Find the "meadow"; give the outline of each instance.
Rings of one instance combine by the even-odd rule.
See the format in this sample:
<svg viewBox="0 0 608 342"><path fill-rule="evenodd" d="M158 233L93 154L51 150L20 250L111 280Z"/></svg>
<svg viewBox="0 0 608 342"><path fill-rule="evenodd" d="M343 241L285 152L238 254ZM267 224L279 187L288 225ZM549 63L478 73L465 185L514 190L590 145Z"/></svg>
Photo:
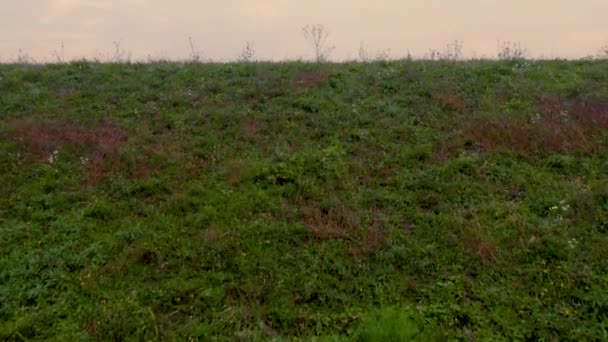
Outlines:
<svg viewBox="0 0 608 342"><path fill-rule="evenodd" d="M83 61L52 65L0 64L0 340L100 340L324 341L481 340L607 340L608 332L608 60L513 60L443 61L407 60L360 63L98 63Z"/></svg>

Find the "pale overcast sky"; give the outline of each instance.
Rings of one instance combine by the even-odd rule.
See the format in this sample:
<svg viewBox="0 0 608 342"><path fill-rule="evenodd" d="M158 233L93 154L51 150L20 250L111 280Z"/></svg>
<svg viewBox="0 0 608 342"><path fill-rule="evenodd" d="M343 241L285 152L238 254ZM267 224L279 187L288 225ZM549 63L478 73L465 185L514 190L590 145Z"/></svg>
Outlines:
<svg viewBox="0 0 608 342"><path fill-rule="evenodd" d="M443 49L448 43L458 40L463 41L465 54L469 56L495 56L499 40L520 42L536 56L555 57L582 57L593 54L603 45L608 43L608 0L238 0L0 0L0 61L14 58L20 49L37 59L51 58L54 51L60 51L63 41L65 57L92 57L112 54L114 41L120 41L123 49L131 52L134 58L144 58L149 55L167 58L184 58L189 55L188 36L192 37L198 48L209 58L227 60L235 58L247 41L253 42L258 56L265 59L310 58L313 54L300 32L305 24L324 24L331 33L330 40L336 48L332 56L337 59L355 57L362 41L370 52L389 50L392 55L405 55L408 51L420 57L432 49Z"/></svg>

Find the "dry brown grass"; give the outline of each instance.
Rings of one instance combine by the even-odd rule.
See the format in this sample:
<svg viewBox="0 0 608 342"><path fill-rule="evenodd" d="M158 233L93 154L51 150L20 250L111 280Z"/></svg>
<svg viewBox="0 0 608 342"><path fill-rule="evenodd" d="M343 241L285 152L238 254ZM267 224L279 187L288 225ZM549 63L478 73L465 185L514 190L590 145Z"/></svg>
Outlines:
<svg viewBox="0 0 608 342"><path fill-rule="evenodd" d="M327 81L330 76L330 73L323 71L310 71L306 72L302 72L297 75L296 83L299 87L306 88L313 88L317 87Z"/></svg>
<svg viewBox="0 0 608 342"><path fill-rule="evenodd" d="M85 178L86 184L96 184L111 175L116 174L135 179L146 179L160 166L154 163L152 156L162 154L176 154L176 150L171 150L167 144L156 144L144 143L137 139L136 135L114 124L106 122L95 125L88 125L56 120L30 121L18 120L11 123L12 137L23 149L26 157L31 161L48 161L55 151L66 152L74 155L83 158L86 172ZM132 148L129 155L128 148Z"/></svg>
<svg viewBox="0 0 608 342"><path fill-rule="evenodd" d="M374 253L384 247L388 238L386 233L376 223L368 224L364 224L360 216L341 203L325 211L314 205L307 206L302 209L303 219L304 223L313 234L316 239L320 241L329 240L344 240L349 242L348 254L354 259L358 260Z"/></svg>
<svg viewBox="0 0 608 342"><path fill-rule="evenodd" d="M376 226L371 226L362 233L361 238L358 242L358 244L350 248L350 254L353 259L358 260L371 255L380 250L386 245L387 240L387 236L385 232L381 229Z"/></svg>
<svg viewBox="0 0 608 342"><path fill-rule="evenodd" d="M95 320L89 320L85 325L84 330L86 331L89 336L99 338L101 335L101 331L99 327L99 326Z"/></svg>
<svg viewBox="0 0 608 342"><path fill-rule="evenodd" d="M477 234L471 233L465 233L461 238L464 247L466 252L470 255L478 257L482 262L486 262L495 261L497 258L498 250L496 246L490 241L481 237Z"/></svg>
<svg viewBox="0 0 608 342"><path fill-rule="evenodd" d="M236 185L241 183L245 169L245 163L241 160L235 160L227 163L227 167L226 180L228 184L232 185Z"/></svg>
<svg viewBox="0 0 608 342"><path fill-rule="evenodd" d="M303 219L304 223L313 234L317 240L342 239L351 240L354 232L360 229L360 224L358 219L351 210L344 206L338 206L330 209L326 212L322 211L319 206L307 206L302 209Z"/></svg>
<svg viewBox="0 0 608 342"><path fill-rule="evenodd" d="M67 122L53 121L47 120L38 122L26 121L16 121L12 123L14 134L14 138L20 142L26 147L29 154L34 157L45 159L56 150L68 147L82 151L87 151L93 154L94 156L115 154L128 141L128 134L122 129L114 125L107 123L102 124L96 127L87 127L83 125Z"/></svg>
<svg viewBox="0 0 608 342"><path fill-rule="evenodd" d="M216 229L211 227L206 229L203 233L203 235L204 241L208 244L212 244L217 241L221 238L221 233Z"/></svg>
<svg viewBox="0 0 608 342"><path fill-rule="evenodd" d="M608 133L608 102L588 101L579 100L569 103L549 98L545 98L540 101L537 114L531 118L517 119L503 117L488 119L477 119L466 122L458 135L459 144L472 143L485 153L491 153L509 149L513 150L523 155L532 155L551 152L557 153L580 152L589 154L594 153L605 144Z"/></svg>
<svg viewBox="0 0 608 342"><path fill-rule="evenodd" d="M461 113L465 111L467 106L464 97L458 94L446 91L441 91L443 92L438 92L432 95L432 100L440 104L443 108L448 110Z"/></svg>
<svg viewBox="0 0 608 342"><path fill-rule="evenodd" d="M251 120L243 123L241 130L242 134L243 137L249 140L251 140L258 136L262 131L263 130L262 125L261 123L255 120Z"/></svg>

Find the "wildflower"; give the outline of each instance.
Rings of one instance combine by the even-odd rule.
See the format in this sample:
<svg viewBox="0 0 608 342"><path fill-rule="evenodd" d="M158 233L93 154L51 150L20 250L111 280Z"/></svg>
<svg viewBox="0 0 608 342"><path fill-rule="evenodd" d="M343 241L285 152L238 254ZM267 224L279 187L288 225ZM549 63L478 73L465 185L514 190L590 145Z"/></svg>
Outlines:
<svg viewBox="0 0 608 342"><path fill-rule="evenodd" d="M80 157L80 161L82 165L83 163L83 165L87 163L89 160L88 158L83 156L84 157Z"/></svg>
<svg viewBox="0 0 608 342"><path fill-rule="evenodd" d="M535 124L540 121L541 117L540 114L537 113L535 114L531 117L531 123L534 124Z"/></svg>
<svg viewBox="0 0 608 342"><path fill-rule="evenodd" d="M562 122L563 123L567 123L568 121L569 114L567 110L562 110L561 112L560 110L559 116Z"/></svg>
<svg viewBox="0 0 608 342"><path fill-rule="evenodd" d="M558 203L558 204L551 207L549 209L550 212L555 213L565 212L569 211L570 207L570 205L566 203L567 202L563 200Z"/></svg>
<svg viewBox="0 0 608 342"><path fill-rule="evenodd" d="M49 164L54 164L57 160L59 151L58 150L54 150L52 154L48 157L48 160Z"/></svg>
<svg viewBox="0 0 608 342"><path fill-rule="evenodd" d="M16 161L18 165L21 165L21 153L18 152L14 154L12 153L10 153L8 154L10 158L11 159Z"/></svg>

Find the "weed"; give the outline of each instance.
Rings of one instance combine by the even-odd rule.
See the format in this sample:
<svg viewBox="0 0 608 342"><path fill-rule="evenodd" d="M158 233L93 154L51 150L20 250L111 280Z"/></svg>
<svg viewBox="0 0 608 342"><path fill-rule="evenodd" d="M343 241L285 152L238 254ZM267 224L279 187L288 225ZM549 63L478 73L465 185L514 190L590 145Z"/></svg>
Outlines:
<svg viewBox="0 0 608 342"><path fill-rule="evenodd" d="M554 99L542 99L538 107L539 111L530 118L510 119L505 118L479 119L472 122L461 132L461 136L464 141L471 141L479 145L482 150L489 152L508 149L512 149L525 155L556 152L561 153L576 151L587 153L594 153L603 146L608 129L608 106L601 102L584 101L579 100L569 105Z"/></svg>
<svg viewBox="0 0 608 342"><path fill-rule="evenodd" d="M498 59L503 60L517 60L526 59L529 55L529 51L518 42L509 42L511 41L502 42L498 41L498 51L497 55Z"/></svg>
<svg viewBox="0 0 608 342"><path fill-rule="evenodd" d="M252 42L247 42L246 44L241 51L237 60L238 61L243 63L252 62L255 56L256 52L254 45Z"/></svg>
<svg viewBox="0 0 608 342"><path fill-rule="evenodd" d="M88 183L95 184L99 182L112 174L119 174L126 171L132 176L139 179L149 178L153 168L151 164L151 157L162 153L163 148L152 144L140 146L141 152L136 155L130 155L128 147L132 144L133 136L123 129L110 123L104 123L98 126L88 127L84 125L67 122L46 120L37 122L21 121L12 122L14 139L23 147L26 158L32 158L39 160L45 160L50 164L55 164L58 160L60 151L66 151L73 155L79 156L78 161L86 168L86 178Z"/></svg>
<svg viewBox="0 0 608 342"><path fill-rule="evenodd" d="M306 88L312 88L317 87L321 85L327 81L330 75L328 72L322 71L306 71L308 72L303 72L298 75L297 81L297 85Z"/></svg>
<svg viewBox="0 0 608 342"><path fill-rule="evenodd" d="M308 25L303 27L302 31L305 38L312 47L313 48L315 61L318 63L326 62L334 48L333 46L328 46L328 40L330 33L323 25L317 24L315 25Z"/></svg>
<svg viewBox="0 0 608 342"><path fill-rule="evenodd" d="M461 113L466 109L466 104L464 98L460 95L448 92L441 92L439 93L433 94L433 100L437 101L443 107L448 110L456 112Z"/></svg>
<svg viewBox="0 0 608 342"><path fill-rule="evenodd" d="M330 208L325 212L318 207L311 206L303 208L303 223L307 226L317 239L321 240L332 239L345 239L350 240L360 227L357 217L354 216L353 213L344 206Z"/></svg>
<svg viewBox="0 0 608 342"><path fill-rule="evenodd" d="M598 54L598 58L603 59L601 58L605 59L608 58L608 44L603 46L598 50L597 56Z"/></svg>
<svg viewBox="0 0 608 342"><path fill-rule="evenodd" d="M457 40L452 43L447 44L444 51L437 50L431 49L426 56L426 59L434 60L453 61L461 60L463 57L463 43Z"/></svg>
<svg viewBox="0 0 608 342"><path fill-rule="evenodd" d="M199 63L202 61L203 55L201 51L198 47L196 47L195 43L192 37L188 37L188 45L190 49L190 55L189 60L193 63Z"/></svg>
<svg viewBox="0 0 608 342"><path fill-rule="evenodd" d="M116 63L129 63L131 60L131 53L126 51L122 48L122 42L120 41L114 41L112 42L114 49L112 57L112 61Z"/></svg>

